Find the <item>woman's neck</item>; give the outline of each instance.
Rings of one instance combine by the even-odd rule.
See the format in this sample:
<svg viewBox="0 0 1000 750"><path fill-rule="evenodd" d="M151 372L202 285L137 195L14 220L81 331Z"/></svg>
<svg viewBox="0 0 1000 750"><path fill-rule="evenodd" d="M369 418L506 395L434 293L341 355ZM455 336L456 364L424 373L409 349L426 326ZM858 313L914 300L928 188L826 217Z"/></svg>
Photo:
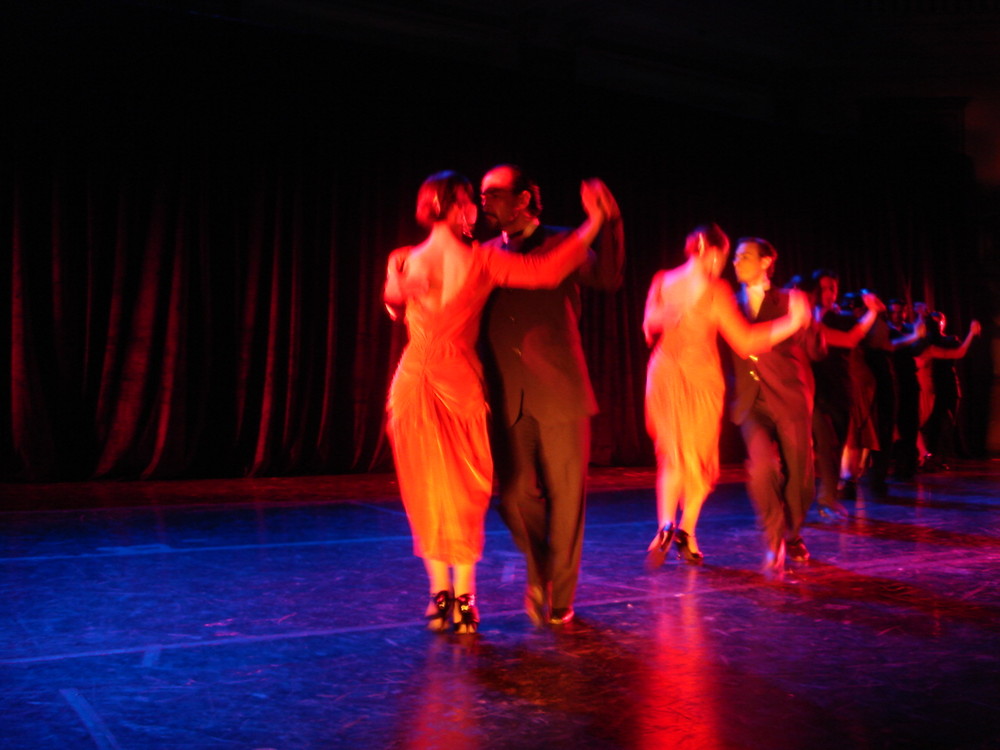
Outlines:
<svg viewBox="0 0 1000 750"><path fill-rule="evenodd" d="M700 257L696 255L690 255L684 267L686 275L708 281L710 276L704 266Z"/></svg>
<svg viewBox="0 0 1000 750"><path fill-rule="evenodd" d="M443 249L464 249L466 246L456 237L454 232L447 223L442 221L432 225L430 234L427 240L427 246Z"/></svg>

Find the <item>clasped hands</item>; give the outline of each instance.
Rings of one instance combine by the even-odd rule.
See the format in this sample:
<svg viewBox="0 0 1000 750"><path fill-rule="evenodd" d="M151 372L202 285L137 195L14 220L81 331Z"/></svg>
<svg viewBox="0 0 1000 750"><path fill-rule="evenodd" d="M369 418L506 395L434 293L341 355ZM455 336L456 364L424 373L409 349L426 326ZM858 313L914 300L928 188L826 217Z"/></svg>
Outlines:
<svg viewBox="0 0 1000 750"><path fill-rule="evenodd" d="M620 219L621 213L617 201L603 181L597 178L591 178L581 182L581 200L584 210L589 218L594 221L608 221Z"/></svg>

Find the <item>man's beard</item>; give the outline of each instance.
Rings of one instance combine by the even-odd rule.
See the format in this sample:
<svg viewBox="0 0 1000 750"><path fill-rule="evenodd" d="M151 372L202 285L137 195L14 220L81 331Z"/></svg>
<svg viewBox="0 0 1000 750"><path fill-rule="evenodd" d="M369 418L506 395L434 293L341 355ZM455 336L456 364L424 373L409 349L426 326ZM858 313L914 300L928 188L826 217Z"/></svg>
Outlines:
<svg viewBox="0 0 1000 750"><path fill-rule="evenodd" d="M500 230L500 223L497 217L480 212L474 230L475 237L479 240L485 242L498 234Z"/></svg>

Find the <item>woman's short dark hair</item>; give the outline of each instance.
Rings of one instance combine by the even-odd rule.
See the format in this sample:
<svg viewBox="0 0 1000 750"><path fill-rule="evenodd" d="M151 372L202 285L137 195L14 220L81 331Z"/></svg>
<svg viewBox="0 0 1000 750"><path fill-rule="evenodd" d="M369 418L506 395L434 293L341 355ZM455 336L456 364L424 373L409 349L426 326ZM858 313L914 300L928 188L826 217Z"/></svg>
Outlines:
<svg viewBox="0 0 1000 750"><path fill-rule="evenodd" d="M685 254L689 257L697 254L702 242L707 247L719 248L728 253L730 246L730 240L723 230L716 223L709 223L698 226L688 234L685 243Z"/></svg>
<svg viewBox="0 0 1000 750"><path fill-rule="evenodd" d="M446 170L434 174L425 179L418 192L416 207L416 220L423 227L430 228L434 223L443 219L456 201L459 190L464 190L470 198L473 193L472 184L466 177L454 171Z"/></svg>

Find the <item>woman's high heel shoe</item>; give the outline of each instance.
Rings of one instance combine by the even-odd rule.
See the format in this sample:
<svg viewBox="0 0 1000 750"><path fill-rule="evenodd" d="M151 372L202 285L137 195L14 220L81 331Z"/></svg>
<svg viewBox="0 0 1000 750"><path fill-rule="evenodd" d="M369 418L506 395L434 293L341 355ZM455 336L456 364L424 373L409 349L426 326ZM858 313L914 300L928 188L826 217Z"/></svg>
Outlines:
<svg viewBox="0 0 1000 750"><path fill-rule="evenodd" d="M442 590L433 595L431 599L427 614L425 616L428 622L427 626L431 631L441 632L447 630L450 626L453 606L455 601L450 591L446 590Z"/></svg>
<svg viewBox="0 0 1000 750"><path fill-rule="evenodd" d="M691 541L695 539L694 535L689 534L683 530L678 529L675 534L675 539L678 549L679 556L687 562L693 564L700 564L704 561L704 556L701 552L692 549Z"/></svg>
<svg viewBox="0 0 1000 750"><path fill-rule="evenodd" d="M460 634L467 634L476 633L480 622L478 609L476 605L476 598L474 594L464 594L455 598L455 614L456 616L455 627L456 632Z"/></svg>
<svg viewBox="0 0 1000 750"><path fill-rule="evenodd" d="M673 523L669 523L660 529L647 549L646 566L648 570L654 570L661 567L670 549L675 532L675 528Z"/></svg>

